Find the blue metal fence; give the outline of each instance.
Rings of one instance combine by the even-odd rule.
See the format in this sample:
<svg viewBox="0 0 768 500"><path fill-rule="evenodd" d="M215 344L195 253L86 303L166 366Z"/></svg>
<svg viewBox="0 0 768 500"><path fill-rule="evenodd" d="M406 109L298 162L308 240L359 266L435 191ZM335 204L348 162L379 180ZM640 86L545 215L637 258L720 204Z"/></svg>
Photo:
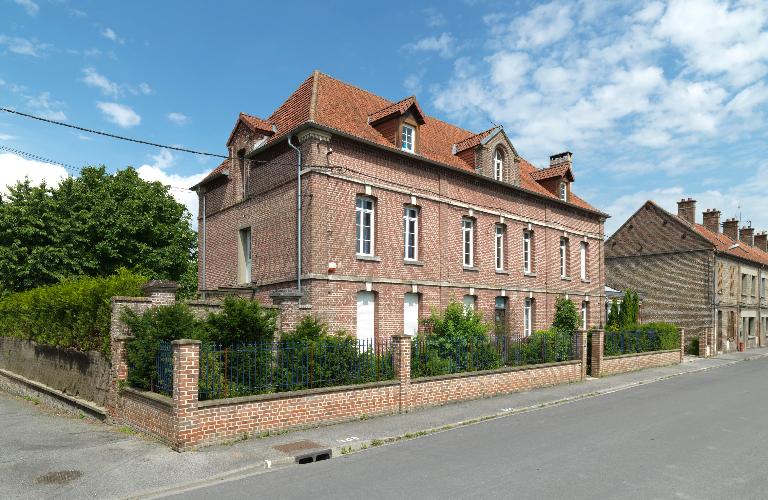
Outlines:
<svg viewBox="0 0 768 500"><path fill-rule="evenodd" d="M506 366L521 366L578 359L580 332L537 332L530 336L502 336L494 335L487 337L453 339L449 340L427 335L415 338L412 343L411 364L411 378L494 369Z"/></svg>
<svg viewBox="0 0 768 500"><path fill-rule="evenodd" d="M173 355L171 343L166 341L161 341L156 358L156 364L157 380L152 381L152 391L170 395L173 391Z"/></svg>
<svg viewBox="0 0 768 500"><path fill-rule="evenodd" d="M279 341L267 343L249 343L232 346L205 344L201 347L199 390L200 400L205 400L324 387L359 384L393 379L394 373L392 344L388 341L359 340L351 338L331 338L315 341Z"/></svg>
<svg viewBox="0 0 768 500"><path fill-rule="evenodd" d="M606 331L604 339L604 347L603 351L605 356L612 356L661 350L661 338L655 330L626 330L612 332Z"/></svg>

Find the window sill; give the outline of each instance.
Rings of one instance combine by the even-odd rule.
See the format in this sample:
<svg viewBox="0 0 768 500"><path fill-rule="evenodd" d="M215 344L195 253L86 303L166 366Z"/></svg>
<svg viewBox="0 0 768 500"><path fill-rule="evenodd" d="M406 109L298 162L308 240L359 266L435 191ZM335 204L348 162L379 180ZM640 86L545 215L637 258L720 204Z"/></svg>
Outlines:
<svg viewBox="0 0 768 500"><path fill-rule="evenodd" d="M572 278L568 276L560 276L560 279L563 281L572 281Z"/></svg>
<svg viewBox="0 0 768 500"><path fill-rule="evenodd" d="M534 278L537 277L537 273L533 272L524 272L524 276L526 277L530 277Z"/></svg>
<svg viewBox="0 0 768 500"><path fill-rule="evenodd" d="M359 260L366 261L379 262L381 261L381 257L377 256L358 254L355 255L356 259Z"/></svg>
<svg viewBox="0 0 768 500"><path fill-rule="evenodd" d="M475 272L479 272L479 267L469 266L464 265L463 268L464 271Z"/></svg>
<svg viewBox="0 0 768 500"><path fill-rule="evenodd" d="M419 260L414 260L404 259L404 261L403 261L405 265L422 266L424 266L424 262Z"/></svg>
<svg viewBox="0 0 768 500"><path fill-rule="evenodd" d="M588 279L583 279L583 277L580 281L583 283L591 283L591 279L587 278Z"/></svg>
<svg viewBox="0 0 768 500"><path fill-rule="evenodd" d="M510 273L509 271L501 269L496 269L496 274L501 275L509 275Z"/></svg>

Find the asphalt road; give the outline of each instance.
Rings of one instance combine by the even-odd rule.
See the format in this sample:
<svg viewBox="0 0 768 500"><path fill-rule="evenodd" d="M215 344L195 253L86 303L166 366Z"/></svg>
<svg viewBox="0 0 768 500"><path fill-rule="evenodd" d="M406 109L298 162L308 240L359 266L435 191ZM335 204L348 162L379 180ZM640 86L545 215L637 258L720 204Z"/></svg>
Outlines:
<svg viewBox="0 0 768 500"><path fill-rule="evenodd" d="M312 464L297 466L179 493L177 498L278 498L285 499L351 498L380 499L437 498L563 498L574 499L615 498L627 499L768 498L768 357L701 373L687 375L612 394L486 422Z"/></svg>

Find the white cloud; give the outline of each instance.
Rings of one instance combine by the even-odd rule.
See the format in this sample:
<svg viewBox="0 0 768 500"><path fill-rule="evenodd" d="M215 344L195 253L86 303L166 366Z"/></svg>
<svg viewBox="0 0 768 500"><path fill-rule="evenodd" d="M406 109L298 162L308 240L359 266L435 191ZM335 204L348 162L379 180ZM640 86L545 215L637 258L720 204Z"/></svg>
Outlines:
<svg viewBox="0 0 768 500"><path fill-rule="evenodd" d="M60 109L64 106L63 102L51 100L50 92L42 92L39 95L27 98L27 105L34 110L42 117L52 120L63 121L67 119L66 114Z"/></svg>
<svg viewBox="0 0 768 500"><path fill-rule="evenodd" d="M15 140L16 138L17 137L9 134L1 133L0 134L0 140L7 141Z"/></svg>
<svg viewBox="0 0 768 500"><path fill-rule="evenodd" d="M181 113L176 112L172 112L167 114L167 119L176 125L184 125L189 121L189 117Z"/></svg>
<svg viewBox="0 0 768 500"><path fill-rule="evenodd" d="M545 46L562 39L567 35L573 26L573 20L571 16L571 6L557 1L535 7L524 19L515 19L508 24L506 28L509 36L516 38L516 47L523 48Z"/></svg>
<svg viewBox="0 0 768 500"><path fill-rule="evenodd" d="M14 2L24 8L28 15L33 16L37 15L39 11L39 7L36 3L31 0L14 0Z"/></svg>
<svg viewBox="0 0 768 500"><path fill-rule="evenodd" d="M425 24L429 27L438 27L446 24L446 20L444 15L439 11L435 8L428 8L423 10Z"/></svg>
<svg viewBox="0 0 768 500"><path fill-rule="evenodd" d="M97 105L108 121L114 123L123 128L129 128L140 124L142 118L129 106L113 102L98 102Z"/></svg>
<svg viewBox="0 0 768 500"><path fill-rule="evenodd" d="M62 180L68 176L66 169L61 166L32 160L28 160L20 156L9 153L0 153L0 193L7 194L7 186L16 184L16 182L21 181L28 177L34 185L38 185L45 181L47 185L55 186Z"/></svg>
<svg viewBox="0 0 768 500"><path fill-rule="evenodd" d="M102 36L116 43L123 44L124 44L124 40L118 36L114 30L108 27L101 31Z"/></svg>
<svg viewBox="0 0 768 500"><path fill-rule="evenodd" d="M0 44L6 47L8 51L16 54L34 57L42 57L51 46L48 44L40 42L33 38L29 39L17 37L9 37L5 35L0 35Z"/></svg>
<svg viewBox="0 0 768 500"><path fill-rule="evenodd" d="M120 87L117 83L110 81L106 76L99 74L93 67L89 67L82 70L85 76L82 80L87 86L100 89L104 95L112 96L116 98L120 93Z"/></svg>
<svg viewBox="0 0 768 500"><path fill-rule="evenodd" d="M452 56L454 51L454 38L448 33L443 33L437 37L429 37L419 40L414 43L407 46L411 50L419 52L437 52L441 57L448 58Z"/></svg>
<svg viewBox="0 0 768 500"><path fill-rule="evenodd" d="M150 86L150 85L144 82L141 82L138 87L140 92L141 93L145 95L149 95L154 93L154 91Z"/></svg>
<svg viewBox="0 0 768 500"><path fill-rule="evenodd" d="M142 179L149 181L157 181L175 188L171 190L172 196L180 203L184 204L192 215L192 224L196 227L198 212L198 198L196 193L188 190L188 188L196 184L207 175L207 171L193 174L187 176L171 173L168 171L170 167L174 166L176 162L176 158L170 151L163 149L159 154L152 156L153 162L150 164L145 164L137 168L137 172Z"/></svg>

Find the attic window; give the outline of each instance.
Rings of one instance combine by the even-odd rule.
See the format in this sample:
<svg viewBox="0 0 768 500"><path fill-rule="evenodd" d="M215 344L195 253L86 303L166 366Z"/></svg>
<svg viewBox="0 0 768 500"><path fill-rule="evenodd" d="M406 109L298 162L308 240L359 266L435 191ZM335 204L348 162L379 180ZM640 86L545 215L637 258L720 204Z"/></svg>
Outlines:
<svg viewBox="0 0 768 500"><path fill-rule="evenodd" d="M559 189L559 194L560 200L568 202L567 201L568 196L567 193L567 183L565 182L560 182Z"/></svg>
<svg viewBox="0 0 768 500"><path fill-rule="evenodd" d="M503 154L500 148L496 148L494 155L494 179L499 181L503 180Z"/></svg>
<svg viewBox="0 0 768 500"><path fill-rule="evenodd" d="M402 150L412 153L414 152L415 129L408 125L403 125L401 135L401 146Z"/></svg>

